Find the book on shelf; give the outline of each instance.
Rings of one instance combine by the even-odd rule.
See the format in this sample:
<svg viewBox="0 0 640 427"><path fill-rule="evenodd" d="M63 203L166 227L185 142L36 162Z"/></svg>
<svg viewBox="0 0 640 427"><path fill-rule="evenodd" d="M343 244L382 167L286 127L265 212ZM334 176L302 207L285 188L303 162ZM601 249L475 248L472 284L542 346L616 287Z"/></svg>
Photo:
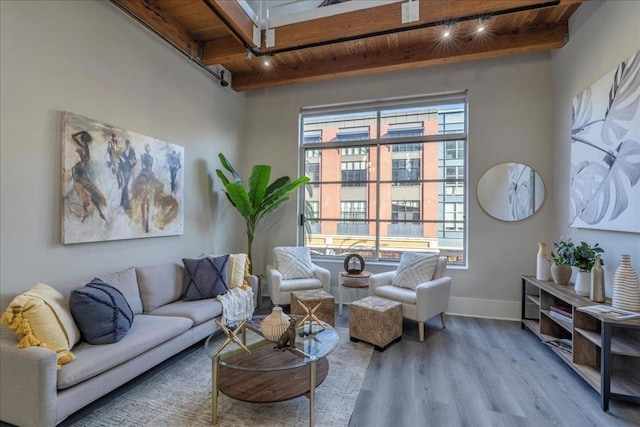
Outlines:
<svg viewBox="0 0 640 427"><path fill-rule="evenodd" d="M569 353L572 353L572 341L569 339L561 339L557 338L559 339L544 340L542 341L543 343L548 345L559 349Z"/></svg>
<svg viewBox="0 0 640 427"><path fill-rule="evenodd" d="M587 306L578 308L579 311L585 312L591 314L599 315L605 317L615 320L626 320L640 318L640 313L621 309L617 308L607 305L594 305L592 306Z"/></svg>
<svg viewBox="0 0 640 427"><path fill-rule="evenodd" d="M572 318L573 316L571 309L567 307L563 306L550 306L550 311L552 311L563 315L569 318Z"/></svg>
<svg viewBox="0 0 640 427"><path fill-rule="evenodd" d="M565 322L571 324L573 324L573 319L562 314L560 314L554 311L549 311L549 314L551 318Z"/></svg>

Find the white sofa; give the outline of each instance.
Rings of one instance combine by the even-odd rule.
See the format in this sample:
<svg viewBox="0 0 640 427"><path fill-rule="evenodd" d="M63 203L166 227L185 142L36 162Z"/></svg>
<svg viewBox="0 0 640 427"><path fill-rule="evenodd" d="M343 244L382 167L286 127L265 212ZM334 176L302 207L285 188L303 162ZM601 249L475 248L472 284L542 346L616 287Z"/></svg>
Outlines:
<svg viewBox="0 0 640 427"><path fill-rule="evenodd" d="M33 426L54 426L78 410L174 355L202 340L218 329L214 321L222 314L222 305L215 299L210 299L186 302L182 301L183 283L183 266L171 263L147 267L135 267L98 277L122 291L134 313L134 321L126 336L117 343L105 345L91 345L85 342L78 343L72 350L77 359L57 370L57 353L40 347L18 348L16 335L3 324L0 331L0 421L24 427ZM80 287L85 283L56 287L68 300L71 290ZM257 277L251 275L248 281L257 297ZM2 310L7 308L3 303Z"/></svg>

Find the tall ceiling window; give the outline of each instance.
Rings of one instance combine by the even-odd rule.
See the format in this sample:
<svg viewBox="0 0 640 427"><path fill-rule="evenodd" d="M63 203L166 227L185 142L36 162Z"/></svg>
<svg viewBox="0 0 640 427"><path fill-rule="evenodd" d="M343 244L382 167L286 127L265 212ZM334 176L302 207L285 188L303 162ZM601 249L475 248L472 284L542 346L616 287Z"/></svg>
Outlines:
<svg viewBox="0 0 640 427"><path fill-rule="evenodd" d="M303 192L302 211L313 216L313 227L301 227L301 244L310 247L316 256L343 258L348 253L358 253L369 260L398 260L404 251L437 252L447 257L452 265L467 265L466 226L466 193L467 101L465 93L387 100L371 103L302 109L300 116L300 162L311 179Z"/></svg>

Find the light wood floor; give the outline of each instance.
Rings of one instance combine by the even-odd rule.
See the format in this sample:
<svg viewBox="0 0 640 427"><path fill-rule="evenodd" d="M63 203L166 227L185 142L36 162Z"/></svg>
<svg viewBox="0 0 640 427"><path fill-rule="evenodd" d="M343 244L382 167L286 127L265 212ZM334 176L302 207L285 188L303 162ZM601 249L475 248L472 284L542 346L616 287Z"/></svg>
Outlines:
<svg viewBox="0 0 640 427"><path fill-rule="evenodd" d="M383 353L374 350L349 426L354 427L383 427L524 426L528 427L565 426L640 426L640 405L612 401L608 413L600 409L600 396L529 331L521 330L519 322L447 316L447 329L442 329L439 316L425 324L425 342L419 342L416 322L405 320L403 340L392 345ZM139 382L201 347L197 344L70 417L60 426L67 426L91 411L135 386ZM336 306L336 326L348 327L348 305L340 317ZM268 314L271 310L267 303L260 312Z"/></svg>
<svg viewBox="0 0 640 427"><path fill-rule="evenodd" d="M600 395L576 374L530 332L520 328L519 322L447 316L447 329L442 329L439 317L432 319L425 327L425 342L419 342L416 322L404 320L404 334L401 342L391 345L384 353L374 351L349 426L384 427L475 426L640 426L640 405L612 401L609 413L600 409ZM337 326L348 326L348 309L340 317L336 312Z"/></svg>

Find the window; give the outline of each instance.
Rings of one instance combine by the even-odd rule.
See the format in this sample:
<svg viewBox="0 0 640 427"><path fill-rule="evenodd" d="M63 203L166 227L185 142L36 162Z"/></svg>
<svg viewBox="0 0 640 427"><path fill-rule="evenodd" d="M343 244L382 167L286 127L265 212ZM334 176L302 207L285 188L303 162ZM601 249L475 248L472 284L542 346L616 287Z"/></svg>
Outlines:
<svg viewBox="0 0 640 427"><path fill-rule="evenodd" d="M343 161L341 164L341 169L342 171L341 176L342 182L342 186L347 187L365 186L367 178L366 161Z"/></svg>
<svg viewBox="0 0 640 427"><path fill-rule="evenodd" d="M320 179L320 163L317 163L307 162L305 166L305 172L306 176L308 176L310 180L310 182L318 182Z"/></svg>
<svg viewBox="0 0 640 427"><path fill-rule="evenodd" d="M303 140L305 144L308 143L314 143L321 142L322 140L322 131L321 129L317 129L315 130L305 130L304 133Z"/></svg>
<svg viewBox="0 0 640 427"><path fill-rule="evenodd" d="M376 102L302 109L300 116L300 161L313 181L307 185L300 203L315 202L305 210L306 216L313 215L314 232L302 229L300 243L311 248L314 254L341 259L348 253L357 253L370 260L399 260L404 251L438 252L448 257L451 265L466 265L466 208L467 102L465 92L451 95L416 97L403 100L393 99ZM321 129L320 141L310 139L308 131Z"/></svg>
<svg viewBox="0 0 640 427"><path fill-rule="evenodd" d="M446 166L445 169L445 195L464 195L464 170L462 166Z"/></svg>
<svg viewBox="0 0 640 427"><path fill-rule="evenodd" d="M307 158L313 158L320 157L321 153L321 151L319 150L307 150L306 155Z"/></svg>
<svg viewBox="0 0 640 427"><path fill-rule="evenodd" d="M413 159L392 159L392 177L393 185L416 185L419 183L413 182L401 182L404 181L417 181L420 177L420 159L417 158Z"/></svg>
<svg viewBox="0 0 640 427"><path fill-rule="evenodd" d="M445 230L454 230L458 231L463 230L464 218L464 203L445 203Z"/></svg>

